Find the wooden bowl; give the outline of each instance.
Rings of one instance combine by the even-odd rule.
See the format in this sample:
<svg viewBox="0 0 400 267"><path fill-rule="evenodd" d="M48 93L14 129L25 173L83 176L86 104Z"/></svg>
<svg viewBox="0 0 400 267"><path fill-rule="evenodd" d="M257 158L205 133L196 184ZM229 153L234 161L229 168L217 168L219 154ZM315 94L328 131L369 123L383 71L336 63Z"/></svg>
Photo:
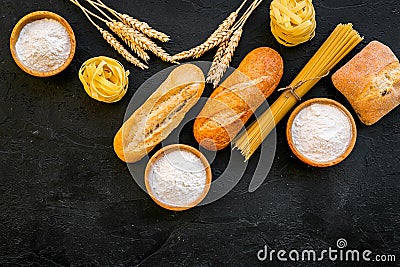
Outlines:
<svg viewBox="0 0 400 267"><path fill-rule="evenodd" d="M145 174L145 185L149 195L158 205L166 209L176 211L181 211L189 209L199 204L206 196L210 188L211 183L212 179L212 175L210 165L206 158L201 152L194 148L190 146L181 144L173 144L175 145L170 145L163 148L156 152L149 161L146 167ZM177 150L185 150L192 153L199 158L205 167L206 175L206 182L205 187L202 193L199 198L194 201L186 206L177 206L168 204L158 199L154 192L152 190L150 184L149 177L150 171L154 163L164 155L168 153Z"/></svg>
<svg viewBox="0 0 400 267"><path fill-rule="evenodd" d="M349 111L342 105L338 102L327 98L315 98L305 102L301 104L294 110L290 116L288 121L286 130L287 140L290 147L292 151L300 160L309 165L317 167L327 167L335 165L341 162L350 154L354 147L356 142L357 132L356 125L354 119ZM331 161L323 162L315 161L308 158L298 151L293 141L292 136L292 125L295 118L301 110L315 103L325 104L334 106L342 111L347 117L351 125L352 133L351 140L348 147L342 155Z"/></svg>
<svg viewBox="0 0 400 267"><path fill-rule="evenodd" d="M70 25L65 19L58 15L54 13L47 11L37 11L28 14L18 21L13 30L11 34L10 41L10 48L12 56L17 65L24 71L29 74L34 76L41 77L47 77L55 75L59 73L65 69L71 62L74 56L76 47L76 41L74 33ZM17 55L15 46L22 28L27 24L31 22L45 18L49 19L53 19L57 21L63 25L67 31L69 35L70 39L71 48L69 56L62 66L56 69L51 71L46 72L42 72L30 69L22 63L19 59Z"/></svg>

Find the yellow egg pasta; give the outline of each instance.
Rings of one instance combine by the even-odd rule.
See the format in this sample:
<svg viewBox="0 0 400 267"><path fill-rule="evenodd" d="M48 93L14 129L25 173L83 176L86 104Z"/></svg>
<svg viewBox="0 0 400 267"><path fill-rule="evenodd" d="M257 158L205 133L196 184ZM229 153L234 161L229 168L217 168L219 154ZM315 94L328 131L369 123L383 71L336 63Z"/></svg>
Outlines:
<svg viewBox="0 0 400 267"><path fill-rule="evenodd" d="M111 103L119 101L126 94L129 81L128 76L130 71L125 71L123 65L118 61L114 59L103 56L99 56L90 59L83 63L79 71L79 78L83 85L85 90L89 96L99 101L107 103Z"/></svg>
<svg viewBox="0 0 400 267"><path fill-rule="evenodd" d="M311 0L273 0L270 7L271 29L272 33L279 43L289 47L298 45L312 39L315 35L316 22L315 17L315 11Z"/></svg>

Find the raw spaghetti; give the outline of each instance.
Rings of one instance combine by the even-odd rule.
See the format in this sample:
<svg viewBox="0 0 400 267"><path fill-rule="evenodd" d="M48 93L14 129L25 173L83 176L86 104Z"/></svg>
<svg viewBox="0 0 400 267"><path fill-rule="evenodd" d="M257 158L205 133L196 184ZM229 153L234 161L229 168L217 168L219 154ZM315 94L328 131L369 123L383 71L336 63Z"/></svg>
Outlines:
<svg viewBox="0 0 400 267"><path fill-rule="evenodd" d="M278 42L286 46L294 46L306 42L315 36L316 21L315 18L315 11L311 0L273 0L270 7L271 31Z"/></svg>
<svg viewBox="0 0 400 267"><path fill-rule="evenodd" d="M79 78L83 85L85 90L90 97L102 102L111 103L119 101L126 93L128 86L129 78L128 80L129 71L125 71L123 65L118 61L114 59L103 56L99 56L90 59L83 63L83 64L79 71Z"/></svg>
<svg viewBox="0 0 400 267"><path fill-rule="evenodd" d="M266 111L254 122L233 141L234 146L241 151L242 155L248 160L269 134L275 127L275 126L306 93L340 61L344 57L358 44L364 39L353 29L352 24L339 24L319 49L292 82L289 86L290 90L285 90L277 100L272 104L270 108Z"/></svg>

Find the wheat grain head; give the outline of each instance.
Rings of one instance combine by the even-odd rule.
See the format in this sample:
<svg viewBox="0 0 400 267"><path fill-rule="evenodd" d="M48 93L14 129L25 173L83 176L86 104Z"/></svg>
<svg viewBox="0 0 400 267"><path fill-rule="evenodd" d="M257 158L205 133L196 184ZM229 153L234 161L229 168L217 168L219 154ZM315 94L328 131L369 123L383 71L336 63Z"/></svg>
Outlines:
<svg viewBox="0 0 400 267"><path fill-rule="evenodd" d="M228 43L226 48L225 53L221 58L220 61L215 68L215 71L213 75L209 77L209 80L213 81L213 85L215 89L222 78L232 59L235 51L240 41L243 32L242 28L238 28L233 34Z"/></svg>
<svg viewBox="0 0 400 267"><path fill-rule="evenodd" d="M161 41L162 42L167 42L170 40L169 36L164 33L161 32L154 29L144 22L142 22L126 14L120 14L120 18L124 24L129 26L137 30L151 38L157 39Z"/></svg>
<svg viewBox="0 0 400 267"><path fill-rule="evenodd" d="M232 34L232 31L230 30L228 35L224 38L219 46L217 51L213 59L213 61L208 73L207 76L206 82L208 83L212 83L213 82L212 78L215 74L217 68L221 60L225 53L228 46L229 40Z"/></svg>
<svg viewBox="0 0 400 267"><path fill-rule="evenodd" d="M110 29L113 32L119 36L138 56L146 62L150 59L149 55L145 52L145 50L140 47L130 36L130 29L132 29L121 22L113 20L106 23L106 24Z"/></svg>
<svg viewBox="0 0 400 267"><path fill-rule="evenodd" d="M99 30L105 40L120 54L129 62L142 69L147 69L148 67L130 53L123 46L112 34L105 30L101 28L99 28Z"/></svg>
<svg viewBox="0 0 400 267"><path fill-rule="evenodd" d="M228 33L228 31L232 26L236 20L237 16L237 12L232 12L219 26L210 36L205 42L189 50L177 54L171 57L177 61L188 58L192 57L194 58L198 58L208 51L217 46L221 43Z"/></svg>

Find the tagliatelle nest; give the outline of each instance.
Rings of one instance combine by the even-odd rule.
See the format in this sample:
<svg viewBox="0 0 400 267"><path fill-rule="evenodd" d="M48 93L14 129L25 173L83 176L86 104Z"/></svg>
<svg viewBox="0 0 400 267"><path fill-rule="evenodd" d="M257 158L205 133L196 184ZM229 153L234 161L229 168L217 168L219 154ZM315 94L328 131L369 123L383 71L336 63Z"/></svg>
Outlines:
<svg viewBox="0 0 400 267"><path fill-rule="evenodd" d="M83 64L79 71L79 78L83 85L85 90L89 96L99 101L107 103L111 103L119 101L126 94L129 81L128 76L130 71L125 71L123 65L118 61L114 59L103 56L99 56L90 59L83 63Z"/></svg>
<svg viewBox="0 0 400 267"><path fill-rule="evenodd" d="M316 24L314 7L311 0L272 0L270 9L271 27L271 32L279 43L289 47L295 46L308 41L312 39L315 35Z"/></svg>

